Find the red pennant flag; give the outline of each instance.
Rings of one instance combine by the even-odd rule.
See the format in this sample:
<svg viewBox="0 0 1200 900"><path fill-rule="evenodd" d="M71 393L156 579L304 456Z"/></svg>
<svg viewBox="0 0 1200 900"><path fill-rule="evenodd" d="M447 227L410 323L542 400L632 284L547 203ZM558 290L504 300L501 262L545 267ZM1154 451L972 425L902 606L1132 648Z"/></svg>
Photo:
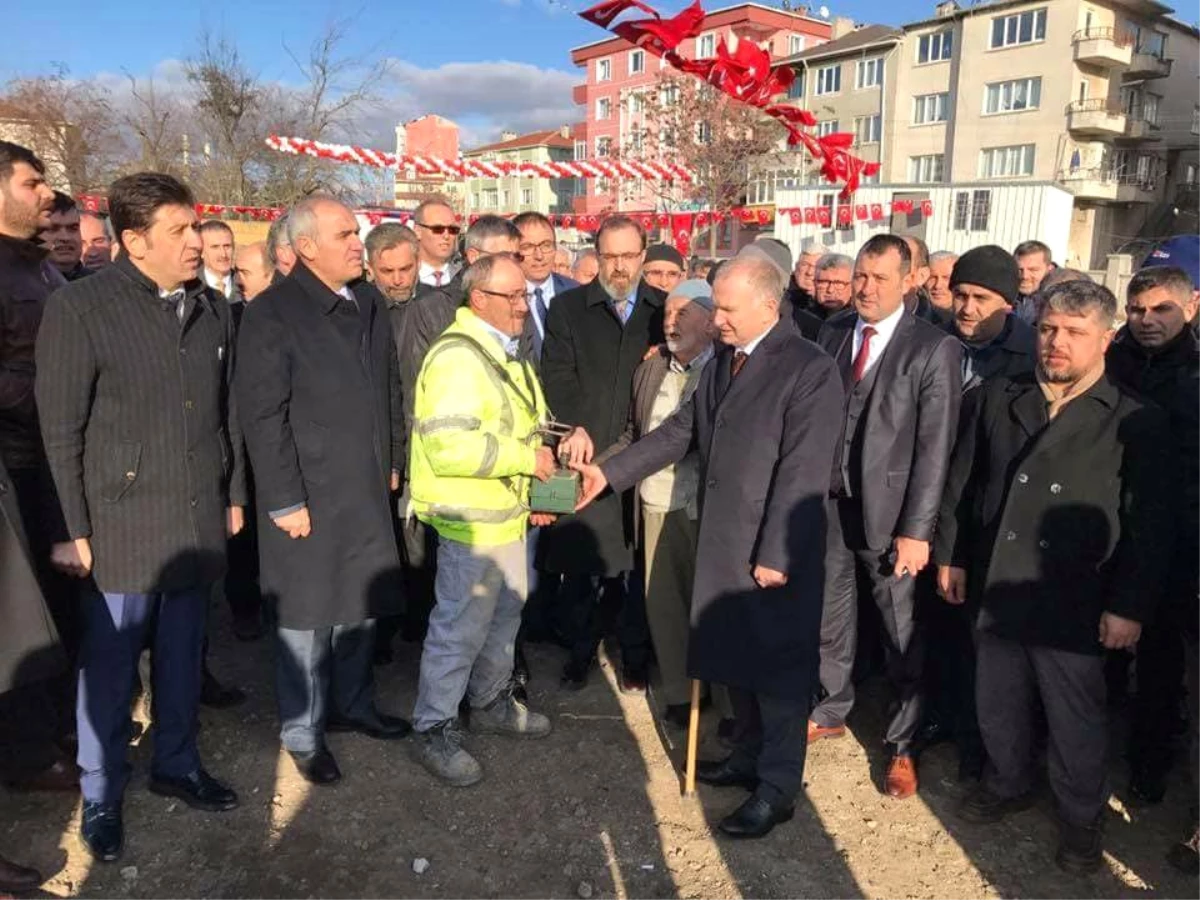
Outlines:
<svg viewBox="0 0 1200 900"><path fill-rule="evenodd" d="M904 213L908 214L913 211L914 205L912 200L902 199L893 202L893 211L896 213Z"/></svg>
<svg viewBox="0 0 1200 900"><path fill-rule="evenodd" d="M574 217L570 215L563 215L561 218L561 224L563 228L569 229L573 227L575 223Z"/></svg>
<svg viewBox="0 0 1200 900"><path fill-rule="evenodd" d="M551 225L556 227L558 223L558 216L554 214L549 214L547 218Z"/></svg>
<svg viewBox="0 0 1200 900"><path fill-rule="evenodd" d="M671 225L673 237L673 242L676 248L685 258L690 255L691 233L694 225L695 217L693 213L678 213L671 216Z"/></svg>
<svg viewBox="0 0 1200 900"><path fill-rule="evenodd" d="M708 226L710 217L708 212L699 212L696 217L696 226L699 228L705 228Z"/></svg>
<svg viewBox="0 0 1200 900"><path fill-rule="evenodd" d="M771 212L766 209L759 209L757 216L758 224L763 225L769 224L771 220Z"/></svg>
<svg viewBox="0 0 1200 900"><path fill-rule="evenodd" d="M869 217L869 207L865 204L858 204L855 208L855 216L858 220L863 221L867 220Z"/></svg>
<svg viewBox="0 0 1200 900"><path fill-rule="evenodd" d="M921 211L924 217L928 217L932 215L933 211L933 202L929 199L925 199L921 201Z"/></svg>
<svg viewBox="0 0 1200 900"><path fill-rule="evenodd" d="M715 223L723 223L727 217L727 213L722 210L717 210L712 212L712 218Z"/></svg>
<svg viewBox="0 0 1200 900"><path fill-rule="evenodd" d="M817 224L818 218L817 207L805 207L803 210L803 217L805 224Z"/></svg>
<svg viewBox="0 0 1200 900"><path fill-rule="evenodd" d="M670 226L671 222L670 216L666 213L659 213L655 219L655 224L660 228L666 228Z"/></svg>
<svg viewBox="0 0 1200 900"><path fill-rule="evenodd" d="M871 221L878 221L884 219L883 205L878 203L875 203L870 206Z"/></svg>
<svg viewBox="0 0 1200 900"><path fill-rule="evenodd" d="M798 208L792 208L787 211L791 224L798 225L802 223L802 211Z"/></svg>
<svg viewBox="0 0 1200 900"><path fill-rule="evenodd" d="M829 227L832 223L832 211L830 207L820 207L817 212L819 224L824 227Z"/></svg>
<svg viewBox="0 0 1200 900"><path fill-rule="evenodd" d="M852 225L853 221L853 211L849 206L843 205L838 207L837 218L839 226L848 227Z"/></svg>

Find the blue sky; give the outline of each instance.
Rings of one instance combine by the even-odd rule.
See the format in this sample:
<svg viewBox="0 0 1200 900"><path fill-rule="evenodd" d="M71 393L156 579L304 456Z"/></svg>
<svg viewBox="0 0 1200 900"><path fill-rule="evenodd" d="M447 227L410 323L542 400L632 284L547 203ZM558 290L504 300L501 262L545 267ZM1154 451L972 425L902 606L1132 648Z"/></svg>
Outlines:
<svg viewBox="0 0 1200 900"><path fill-rule="evenodd" d="M463 123L469 139L491 140L500 129L552 127L573 119L569 87L581 78L568 59L570 47L602 38L603 32L574 15L595 0L358 0L335 3L324 0L204 0L190 3L125 0L107 3L90 0L55 0L51 3L14 0L6 5L4 53L0 54L0 80L48 72L52 64L64 64L74 78L102 78L119 91L126 72L169 84L180 77L179 62L192 52L202 29L233 36L252 70L265 79L288 81L294 72L283 45L303 51L332 17L349 21L346 50L365 58L389 57L396 61L397 74L379 90L388 98L379 120L398 120L428 111L444 114ZM824 0L832 13L864 21L899 22L931 16L935 0ZM671 13L685 5L686 0L658 0L660 10ZM708 10L730 5L734 0L704 0Z"/></svg>

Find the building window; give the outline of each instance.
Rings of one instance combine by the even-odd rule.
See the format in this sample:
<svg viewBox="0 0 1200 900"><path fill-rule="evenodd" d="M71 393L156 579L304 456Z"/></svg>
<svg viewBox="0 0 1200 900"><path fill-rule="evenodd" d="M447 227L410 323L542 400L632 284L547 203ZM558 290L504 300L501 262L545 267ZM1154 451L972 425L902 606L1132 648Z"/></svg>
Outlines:
<svg viewBox="0 0 1200 900"><path fill-rule="evenodd" d="M587 142L582 140L577 140L574 144L574 160L586 160L588 155L587 150Z"/></svg>
<svg viewBox="0 0 1200 900"><path fill-rule="evenodd" d="M643 94L640 92L635 92L629 96L629 112L633 115L641 114L643 112L645 103Z"/></svg>
<svg viewBox="0 0 1200 900"><path fill-rule="evenodd" d="M883 82L884 66L884 61L882 57L864 60L859 60L856 65L856 89L863 89L881 86Z"/></svg>
<svg viewBox="0 0 1200 900"><path fill-rule="evenodd" d="M1036 109L1040 106L1041 80L1039 76L989 84L985 88L984 114L994 114Z"/></svg>
<svg viewBox="0 0 1200 900"><path fill-rule="evenodd" d="M969 224L970 208L970 194L966 192L958 192L955 196L955 207L953 225L953 230L963 231L967 230Z"/></svg>
<svg viewBox="0 0 1200 900"><path fill-rule="evenodd" d="M639 74L645 71L645 54L644 50L639 49L631 51L628 56L628 72L630 75Z"/></svg>
<svg viewBox="0 0 1200 900"><path fill-rule="evenodd" d="M990 190L974 190L972 197L972 204L970 228L973 231L987 231L990 217Z"/></svg>
<svg viewBox="0 0 1200 900"><path fill-rule="evenodd" d="M817 81L815 94L820 95L831 94L840 92L841 68L839 64L823 67L816 70Z"/></svg>
<svg viewBox="0 0 1200 900"><path fill-rule="evenodd" d="M877 114L867 117L858 117L853 121L857 145L879 143L881 136L881 114Z"/></svg>
<svg viewBox="0 0 1200 900"><path fill-rule="evenodd" d="M990 42L991 49L1031 43L1044 40L1046 36L1047 9L1043 8L1011 15L993 18Z"/></svg>
<svg viewBox="0 0 1200 900"><path fill-rule="evenodd" d="M775 197L776 178L774 171L753 175L747 184L746 199L746 204L767 204L774 203Z"/></svg>
<svg viewBox="0 0 1200 900"><path fill-rule="evenodd" d="M532 188L521 188L521 204L524 206L529 206L533 204L533 192Z"/></svg>
<svg viewBox="0 0 1200 900"><path fill-rule="evenodd" d="M789 38L789 55L794 55L802 52L805 48L806 39L804 35L791 35Z"/></svg>
<svg viewBox="0 0 1200 900"><path fill-rule="evenodd" d="M674 84L670 84L660 89L660 105L664 108L672 107L678 104L680 91L678 85Z"/></svg>
<svg viewBox="0 0 1200 900"><path fill-rule="evenodd" d="M948 103L949 95L947 91L939 93L915 96L914 103L913 124L920 125L948 121Z"/></svg>
<svg viewBox="0 0 1200 900"><path fill-rule="evenodd" d="M943 181L944 171L944 154L933 154L920 156L910 157L909 180L913 183L938 183Z"/></svg>
<svg viewBox="0 0 1200 900"><path fill-rule="evenodd" d="M1191 121L1191 133L1194 135L1200 135L1200 106L1195 106L1193 109Z"/></svg>
<svg viewBox="0 0 1200 900"><path fill-rule="evenodd" d="M603 97L596 100L596 120L608 120L611 116L611 98Z"/></svg>
<svg viewBox="0 0 1200 900"><path fill-rule="evenodd" d="M483 192L483 203L486 208L496 208L499 204L499 197L498 190L494 189L488 189Z"/></svg>
<svg viewBox="0 0 1200 900"><path fill-rule="evenodd" d="M502 191L502 195L501 200L504 209L508 209L510 205L510 191L506 189Z"/></svg>
<svg viewBox="0 0 1200 900"><path fill-rule="evenodd" d="M605 136L596 139L596 158L602 158L610 156L612 137Z"/></svg>
<svg viewBox="0 0 1200 900"><path fill-rule="evenodd" d="M710 122L702 121L696 124L695 135L696 143L704 145L711 143L712 136Z"/></svg>
<svg viewBox="0 0 1200 900"><path fill-rule="evenodd" d="M701 35L697 40L696 47L696 58L701 59L715 57L716 35L712 33Z"/></svg>
<svg viewBox="0 0 1200 900"><path fill-rule="evenodd" d="M980 156L979 177L986 179L1032 176L1034 168L1035 144L1030 144L982 149Z"/></svg>
<svg viewBox="0 0 1200 900"><path fill-rule="evenodd" d="M1184 179L1184 184L1191 186L1196 185L1198 172L1196 164L1188 163L1185 168Z"/></svg>
<svg viewBox="0 0 1200 900"><path fill-rule="evenodd" d="M787 95L789 99L799 99L804 97L807 69L801 69L796 75L791 86L789 88Z"/></svg>
<svg viewBox="0 0 1200 900"><path fill-rule="evenodd" d="M643 148L643 135L644 133L642 129L633 129L630 135L630 141L629 146L631 153L637 156L641 155Z"/></svg>
<svg viewBox="0 0 1200 900"><path fill-rule="evenodd" d="M597 61L596 76L596 81L607 81L611 80L611 59L602 59Z"/></svg>
<svg viewBox="0 0 1200 900"><path fill-rule="evenodd" d="M481 198L479 192L475 192L471 194L471 208L478 209L480 205L480 200Z"/></svg>
<svg viewBox="0 0 1200 900"><path fill-rule="evenodd" d="M818 137L824 137L833 134L839 130L839 124L838 120L824 120L817 123L816 130Z"/></svg>
<svg viewBox="0 0 1200 900"><path fill-rule="evenodd" d="M946 31L923 35L918 39L917 54L917 64L923 64L951 59L953 38L952 32Z"/></svg>

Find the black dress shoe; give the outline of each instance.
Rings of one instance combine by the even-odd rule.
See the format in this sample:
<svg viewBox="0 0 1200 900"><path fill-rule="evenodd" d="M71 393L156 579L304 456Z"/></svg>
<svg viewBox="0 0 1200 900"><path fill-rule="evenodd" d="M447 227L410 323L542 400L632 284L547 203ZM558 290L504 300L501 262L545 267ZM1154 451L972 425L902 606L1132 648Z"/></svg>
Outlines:
<svg viewBox="0 0 1200 900"><path fill-rule="evenodd" d="M203 676L202 686L200 696L200 704L213 709L225 709L239 705L247 699L245 693L239 689L227 687L221 684L211 673L206 670Z"/></svg>
<svg viewBox="0 0 1200 900"><path fill-rule="evenodd" d="M645 666L622 667L618 683L621 693L645 694L648 689L649 681L649 674Z"/></svg>
<svg viewBox="0 0 1200 900"><path fill-rule="evenodd" d="M791 820L794 815L794 806L776 807L766 800L755 795L750 797L736 810L720 822L719 829L723 834L732 838L760 838L765 836L777 825Z"/></svg>
<svg viewBox="0 0 1200 900"><path fill-rule="evenodd" d="M185 776L179 777L169 777L152 774L149 783L150 791L161 796L168 796L180 799L192 808L212 812L230 811L238 806L238 797L234 791L214 778L201 768Z"/></svg>
<svg viewBox="0 0 1200 900"><path fill-rule="evenodd" d="M741 787L752 791L758 786L758 779L755 774L734 768L731 764L731 757L718 761L709 761L701 760L697 762L696 779L702 783L717 787Z"/></svg>
<svg viewBox="0 0 1200 900"><path fill-rule="evenodd" d="M917 731L912 740L913 752L918 754L924 750L945 742L952 740L954 736L952 730L936 719L932 719L925 722Z"/></svg>
<svg viewBox="0 0 1200 900"><path fill-rule="evenodd" d="M326 732L350 732L359 733L380 740L395 740L405 738L412 730L410 722L403 718L377 713L373 718L364 720L354 720L335 718L327 719Z"/></svg>
<svg viewBox="0 0 1200 900"><path fill-rule="evenodd" d="M315 751L306 752L288 751L302 777L311 783L319 785L331 784L341 780L341 773L336 761L327 748L321 748Z"/></svg>
<svg viewBox="0 0 1200 900"><path fill-rule="evenodd" d="M85 801L83 805L81 827L81 836L90 854L96 859L103 862L111 862L118 859L123 848L123 826L120 808L95 802Z"/></svg>
<svg viewBox="0 0 1200 900"><path fill-rule="evenodd" d="M34 890L42 884L44 877L35 869L17 864L0 856L0 892L9 893L22 893Z"/></svg>
<svg viewBox="0 0 1200 900"><path fill-rule="evenodd" d="M586 687L591 662L583 663L571 659L564 667L560 680L560 686L569 691L578 691Z"/></svg>

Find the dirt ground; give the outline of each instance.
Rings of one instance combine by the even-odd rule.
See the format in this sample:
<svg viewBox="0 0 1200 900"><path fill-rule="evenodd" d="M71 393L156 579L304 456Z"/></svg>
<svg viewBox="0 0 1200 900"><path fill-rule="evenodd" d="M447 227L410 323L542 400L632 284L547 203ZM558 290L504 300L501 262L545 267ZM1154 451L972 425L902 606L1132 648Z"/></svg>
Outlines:
<svg viewBox="0 0 1200 900"><path fill-rule="evenodd" d="M78 798L3 794L0 852L54 874L43 888L46 896L143 897L852 897L1197 897L1199 884L1167 867L1162 854L1186 825L1188 785L1179 776L1162 806L1127 812L1115 797L1108 822L1107 867L1090 879L1062 875L1053 864L1054 833L1048 800L996 827L969 826L952 813L960 793L953 751L940 746L922 758L920 797L900 803L878 793L882 699L878 685L866 684L848 738L811 747L807 769L807 800L797 807L796 819L761 841L738 843L716 838L713 825L745 795L701 786L698 799L681 799L675 766L682 758L683 734L658 730L645 697L620 695L607 664L578 695L558 688L559 650L533 647L531 704L553 716L555 731L546 741L519 742L493 737L468 739L488 773L483 783L466 790L445 789L409 759L407 741L386 744L355 735L332 735L329 741L346 777L334 787L310 788L278 750L269 644L238 644L223 628L214 641L213 668L222 679L249 692L248 704L230 711L202 711L201 749L208 768L240 791L241 807L228 814L205 814L146 791L147 746L134 750L135 775L125 802L127 845L120 863L93 864L78 839ZM419 647L398 643L397 661L378 671L380 706L407 716L412 709ZM714 739L706 736L701 756L720 753ZM1124 772L1114 765L1114 785L1124 785ZM413 870L417 858L429 861L422 875ZM715 731L715 720L705 717L705 732Z"/></svg>

